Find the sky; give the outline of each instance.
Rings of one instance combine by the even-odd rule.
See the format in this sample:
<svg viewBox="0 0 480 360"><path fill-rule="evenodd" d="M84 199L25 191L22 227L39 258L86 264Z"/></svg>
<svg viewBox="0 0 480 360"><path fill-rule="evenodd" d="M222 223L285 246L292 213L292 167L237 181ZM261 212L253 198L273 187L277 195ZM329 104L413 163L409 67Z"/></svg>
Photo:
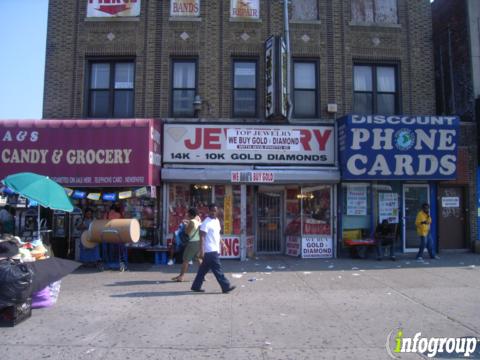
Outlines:
<svg viewBox="0 0 480 360"><path fill-rule="evenodd" d="M1 53L0 60L0 77L2 86L0 86L0 119L40 119L42 115L43 91L46 38L46 34L48 11L48 0L0 0L0 25L3 34L0 44Z"/></svg>

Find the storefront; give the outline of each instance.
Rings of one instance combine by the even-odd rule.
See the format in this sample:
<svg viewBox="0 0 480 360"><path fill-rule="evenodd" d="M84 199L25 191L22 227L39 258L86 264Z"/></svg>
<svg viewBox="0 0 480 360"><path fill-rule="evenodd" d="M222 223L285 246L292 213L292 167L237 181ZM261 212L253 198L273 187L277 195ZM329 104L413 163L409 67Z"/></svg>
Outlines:
<svg viewBox="0 0 480 360"><path fill-rule="evenodd" d="M450 196L445 192L447 181L456 179L458 158L457 149L459 130L459 118L449 116L371 116L351 115L338 119L339 156L342 178L339 194L339 247L342 252L347 249L345 240L371 238L377 225L384 220L396 225L392 227L396 233L395 251L400 252L418 252L419 240L415 225L416 216L423 203L430 203L433 222L431 233L437 248L441 223L447 220L452 211L460 212L463 202L458 196Z"/></svg>
<svg viewBox="0 0 480 360"><path fill-rule="evenodd" d="M284 254L307 257L332 257L335 253L334 217L336 206L336 184L341 180L336 164L334 124L312 125L245 125L192 123L186 124L170 123L164 125L164 144L162 178L164 190L163 235L167 242L171 241L174 232L190 206L198 209L203 219L207 214L207 205L213 202L219 206L224 238L229 250L222 255L229 258L245 258L254 254Z"/></svg>
<svg viewBox="0 0 480 360"><path fill-rule="evenodd" d="M117 206L123 218L136 218L140 221L142 241L150 243L158 239L158 234L160 175L160 125L151 119L130 119L128 120L52 120L22 121L10 120L0 121L0 180L13 173L24 172L33 172L50 177L65 187L75 206L75 210L71 214L41 210L45 227L52 230L50 237L57 256L73 257L79 253L75 249L82 231L78 228L86 208L91 209L97 218L103 218L113 205ZM37 227L37 208L30 208L27 201L3 189L3 203L16 210L16 233L26 239L34 238Z"/></svg>

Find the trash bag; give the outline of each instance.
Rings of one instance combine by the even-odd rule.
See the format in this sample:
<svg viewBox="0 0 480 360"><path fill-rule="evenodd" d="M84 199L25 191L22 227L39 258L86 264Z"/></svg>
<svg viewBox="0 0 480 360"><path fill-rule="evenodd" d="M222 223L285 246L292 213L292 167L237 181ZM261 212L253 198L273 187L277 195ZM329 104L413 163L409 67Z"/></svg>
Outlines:
<svg viewBox="0 0 480 360"><path fill-rule="evenodd" d="M28 265L17 260L9 259L0 260L0 308L21 304L25 302L30 297L32 292L33 272L31 268Z"/></svg>

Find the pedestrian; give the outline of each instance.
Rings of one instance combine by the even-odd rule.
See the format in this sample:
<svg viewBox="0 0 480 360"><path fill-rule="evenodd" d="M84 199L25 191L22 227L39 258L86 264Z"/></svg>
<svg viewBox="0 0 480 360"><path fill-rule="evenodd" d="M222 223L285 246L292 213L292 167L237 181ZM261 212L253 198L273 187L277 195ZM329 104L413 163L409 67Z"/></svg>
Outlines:
<svg viewBox="0 0 480 360"><path fill-rule="evenodd" d="M381 223L377 225L374 236L376 243L377 260L382 260L382 256L384 252L382 246L386 245L389 249L390 259L394 262L396 259L394 253L394 243L396 235L396 224L389 224L388 219L383 219Z"/></svg>
<svg viewBox="0 0 480 360"><path fill-rule="evenodd" d="M429 203L424 203L421 210L418 212L415 223L417 231L417 233L420 237L420 244L419 251L416 258L418 260L423 260L423 253L426 246L429 254L432 259L439 259L439 257L435 255L435 251L432 238L430 233L430 229L432 221L429 211Z"/></svg>
<svg viewBox="0 0 480 360"><path fill-rule="evenodd" d="M208 217L204 220L200 226L200 256L203 260L199 268L196 276L191 288L192 291L199 292L205 292L201 287L209 270L212 270L221 288L223 293L229 293L236 288L230 284L229 280L225 277L219 257L220 253L220 246L227 247L221 237L221 227L220 222L217 216L218 208L215 204L210 204L208 208L209 212Z"/></svg>
<svg viewBox="0 0 480 360"><path fill-rule="evenodd" d="M185 227L184 231L188 237L188 241L183 252L183 260L180 274L171 280L178 282L182 282L189 265L195 258L201 266L201 260L199 256L200 244L200 235L199 228L202 222L195 208L190 208L187 213L188 219L183 220Z"/></svg>
<svg viewBox="0 0 480 360"><path fill-rule="evenodd" d="M105 215L105 219L111 220L115 219L119 219L123 218L121 210L120 205L116 204L113 204L110 208L110 209Z"/></svg>

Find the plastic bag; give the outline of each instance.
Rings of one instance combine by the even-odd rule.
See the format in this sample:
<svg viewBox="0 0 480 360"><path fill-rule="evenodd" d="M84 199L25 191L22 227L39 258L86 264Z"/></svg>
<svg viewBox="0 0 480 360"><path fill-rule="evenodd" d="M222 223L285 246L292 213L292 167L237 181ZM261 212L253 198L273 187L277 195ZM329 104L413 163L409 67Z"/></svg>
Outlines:
<svg viewBox="0 0 480 360"><path fill-rule="evenodd" d="M0 308L24 303L31 295L32 291L33 272L28 265L17 260L9 259L0 260Z"/></svg>

